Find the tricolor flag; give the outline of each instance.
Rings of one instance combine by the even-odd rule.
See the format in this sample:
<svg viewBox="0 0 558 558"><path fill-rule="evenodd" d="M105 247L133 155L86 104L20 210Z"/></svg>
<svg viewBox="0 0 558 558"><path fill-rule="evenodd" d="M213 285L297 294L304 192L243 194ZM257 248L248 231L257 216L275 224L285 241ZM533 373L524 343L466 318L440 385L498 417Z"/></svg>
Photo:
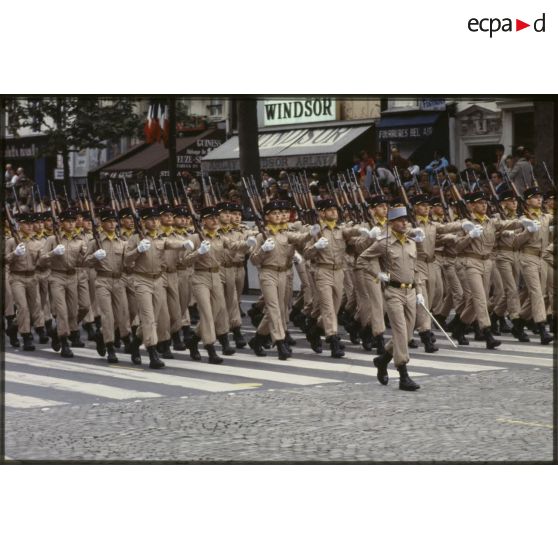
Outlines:
<svg viewBox="0 0 558 558"><path fill-rule="evenodd" d="M144 125L144 130L145 138L147 143L160 142L162 138L166 146L167 145L169 130L168 106L158 102L154 102L150 104L147 114L147 119Z"/></svg>

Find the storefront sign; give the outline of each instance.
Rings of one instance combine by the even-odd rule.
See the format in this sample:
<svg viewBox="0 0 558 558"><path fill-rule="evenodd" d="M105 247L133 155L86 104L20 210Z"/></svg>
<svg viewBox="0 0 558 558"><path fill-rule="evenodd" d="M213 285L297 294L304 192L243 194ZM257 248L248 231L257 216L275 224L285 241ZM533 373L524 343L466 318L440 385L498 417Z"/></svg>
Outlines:
<svg viewBox="0 0 558 558"><path fill-rule="evenodd" d="M263 117L260 126L273 126L291 124L328 121L336 120L337 116L336 111L336 102L334 98L319 97L321 98L295 99L276 99L263 101Z"/></svg>
<svg viewBox="0 0 558 558"><path fill-rule="evenodd" d="M432 99L424 98L419 100L419 104L420 110L427 111L446 111L446 101L442 99Z"/></svg>
<svg viewBox="0 0 558 558"><path fill-rule="evenodd" d="M377 132L379 141L394 140L410 140L430 137L433 133L433 126L407 126L409 127L388 128L378 129Z"/></svg>
<svg viewBox="0 0 558 558"><path fill-rule="evenodd" d="M64 178L64 169L60 169L56 168L55 170L54 168L54 180L63 180Z"/></svg>
<svg viewBox="0 0 558 558"><path fill-rule="evenodd" d="M201 138L177 155L177 169L179 170L200 171L201 159L208 153L223 143L222 139L215 139ZM169 174L168 170L165 170L160 173L163 176L168 176Z"/></svg>
<svg viewBox="0 0 558 558"><path fill-rule="evenodd" d="M36 144L32 143L27 145L25 144L17 146L13 145L7 146L4 151L4 155L6 159L10 159L27 158L27 157L32 158L38 157L39 150Z"/></svg>

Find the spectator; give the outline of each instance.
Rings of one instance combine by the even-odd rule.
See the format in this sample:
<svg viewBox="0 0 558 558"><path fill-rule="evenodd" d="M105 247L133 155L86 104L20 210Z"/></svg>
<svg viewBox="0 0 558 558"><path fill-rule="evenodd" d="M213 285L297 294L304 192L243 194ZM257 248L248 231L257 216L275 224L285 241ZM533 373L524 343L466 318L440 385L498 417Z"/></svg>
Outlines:
<svg viewBox="0 0 558 558"><path fill-rule="evenodd" d="M440 172L449 166L449 162L443 155L440 151L434 151L433 156L433 160L426 166L424 170L429 173L430 178L430 182L432 185L436 184L436 174Z"/></svg>
<svg viewBox="0 0 558 558"><path fill-rule="evenodd" d="M503 174L505 172L506 158L504 154L505 150L504 145L500 144L496 146L495 152L496 160L494 164L495 169Z"/></svg>
<svg viewBox="0 0 558 558"><path fill-rule="evenodd" d="M528 149L522 146L516 149L517 160L509 173L509 177L514 183L518 190L519 194L523 194L526 189L531 187L532 179L532 173L530 160L530 153Z"/></svg>
<svg viewBox="0 0 558 558"><path fill-rule="evenodd" d="M507 184L504 182L502 173L499 171L492 171L490 174L490 181L496 192L499 195L502 191L507 189Z"/></svg>
<svg viewBox="0 0 558 558"><path fill-rule="evenodd" d="M410 166L409 161L401 156L400 151L398 147L392 147L391 152L391 157L390 166L391 170L395 173L396 168L400 175L403 170L408 168Z"/></svg>
<svg viewBox="0 0 558 558"><path fill-rule="evenodd" d="M6 164L5 168L4 181L6 185L10 184L14 176L14 173L13 168L11 164Z"/></svg>
<svg viewBox="0 0 558 558"><path fill-rule="evenodd" d="M409 161L409 165L408 169L411 175L411 177L416 176L418 180L418 177L420 173L420 167L409 158L408 161Z"/></svg>

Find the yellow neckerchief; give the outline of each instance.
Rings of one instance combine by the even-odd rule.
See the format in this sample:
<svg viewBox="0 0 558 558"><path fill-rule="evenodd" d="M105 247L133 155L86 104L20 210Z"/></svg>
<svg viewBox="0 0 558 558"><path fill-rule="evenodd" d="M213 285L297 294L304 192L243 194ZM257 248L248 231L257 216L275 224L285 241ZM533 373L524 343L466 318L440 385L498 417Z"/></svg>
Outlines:
<svg viewBox="0 0 558 558"><path fill-rule="evenodd" d="M83 228L81 227L75 227L75 234L78 235L82 234L83 230Z"/></svg>
<svg viewBox="0 0 558 558"><path fill-rule="evenodd" d="M219 236L219 232L218 230L210 231L206 230L208 229L204 229L203 232L204 236L212 239L215 238L217 238Z"/></svg>
<svg viewBox="0 0 558 558"><path fill-rule="evenodd" d="M417 216L417 223L420 224L420 223L425 224L425 225L429 223L429 219L430 220L428 216Z"/></svg>
<svg viewBox="0 0 558 558"><path fill-rule="evenodd" d="M268 223L267 225L266 223L266 228L274 235L275 235L282 230L282 224L274 225L270 223Z"/></svg>
<svg viewBox="0 0 558 558"><path fill-rule="evenodd" d="M33 234L27 235L22 234L21 236L21 240L24 241L28 241L33 239L34 237L34 235Z"/></svg>
<svg viewBox="0 0 558 558"><path fill-rule="evenodd" d="M337 225L337 220L324 220L323 223L328 229L333 230Z"/></svg>
<svg viewBox="0 0 558 558"><path fill-rule="evenodd" d="M183 227L174 226L174 230L177 234L181 234L182 235L186 234L186 229Z"/></svg>
<svg viewBox="0 0 558 558"><path fill-rule="evenodd" d="M515 219L517 218L517 214L515 211L511 210L504 210L505 215L507 219Z"/></svg>
<svg viewBox="0 0 558 558"><path fill-rule="evenodd" d="M387 221L387 219L381 219L377 217L376 219L377 225L381 227L384 227Z"/></svg>
<svg viewBox="0 0 558 558"><path fill-rule="evenodd" d="M189 234L191 234L195 233L195 228L193 227L189 227L191 228L186 228L186 232Z"/></svg>
<svg viewBox="0 0 558 558"><path fill-rule="evenodd" d="M392 232L394 236L402 245L406 243L408 240L406 234L402 233L404 234L399 233L392 229Z"/></svg>
<svg viewBox="0 0 558 558"><path fill-rule="evenodd" d="M157 229L155 229L153 230L147 231L147 236L148 236L154 239L158 237L160 233L161 232Z"/></svg>
<svg viewBox="0 0 558 558"><path fill-rule="evenodd" d="M68 232L63 232L63 234L62 236L68 240L72 240L76 234L75 231L72 231Z"/></svg>
<svg viewBox="0 0 558 558"><path fill-rule="evenodd" d="M526 208L526 213L535 217L538 219L541 216L542 212L541 208Z"/></svg>
<svg viewBox="0 0 558 558"><path fill-rule="evenodd" d="M43 229L42 231L34 233L34 238L38 240L40 240L44 238L45 237L45 233Z"/></svg>
<svg viewBox="0 0 558 558"><path fill-rule="evenodd" d="M117 239L116 233L114 232L110 232L103 231L103 232L107 239L112 241Z"/></svg>
<svg viewBox="0 0 558 558"><path fill-rule="evenodd" d="M231 229L231 225L230 224L228 225L221 225L219 228L219 232L223 233L224 234L228 233Z"/></svg>
<svg viewBox="0 0 558 558"><path fill-rule="evenodd" d="M288 230L290 225L290 223L283 223L279 226L281 226L281 230Z"/></svg>
<svg viewBox="0 0 558 558"><path fill-rule="evenodd" d="M134 232L134 230L132 229L122 228L121 231L121 235L127 238L130 238Z"/></svg>
<svg viewBox="0 0 558 558"><path fill-rule="evenodd" d="M171 224L170 226L161 226L162 235L163 233L165 236L169 236L174 232L174 228Z"/></svg>
<svg viewBox="0 0 558 558"><path fill-rule="evenodd" d="M476 220L480 223L484 223L484 222L489 220L488 216L486 215L481 215L477 213L473 212L473 216L475 220Z"/></svg>

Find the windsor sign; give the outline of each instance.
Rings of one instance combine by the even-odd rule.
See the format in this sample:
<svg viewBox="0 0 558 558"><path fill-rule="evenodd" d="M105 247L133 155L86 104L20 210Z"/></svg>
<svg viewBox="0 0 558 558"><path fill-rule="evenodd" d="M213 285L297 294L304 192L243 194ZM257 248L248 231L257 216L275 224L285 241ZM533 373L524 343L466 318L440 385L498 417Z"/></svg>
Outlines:
<svg viewBox="0 0 558 558"><path fill-rule="evenodd" d="M276 99L263 101L263 126L270 126L292 124L329 121L336 120L336 102L334 98L316 97L318 98L284 99Z"/></svg>

